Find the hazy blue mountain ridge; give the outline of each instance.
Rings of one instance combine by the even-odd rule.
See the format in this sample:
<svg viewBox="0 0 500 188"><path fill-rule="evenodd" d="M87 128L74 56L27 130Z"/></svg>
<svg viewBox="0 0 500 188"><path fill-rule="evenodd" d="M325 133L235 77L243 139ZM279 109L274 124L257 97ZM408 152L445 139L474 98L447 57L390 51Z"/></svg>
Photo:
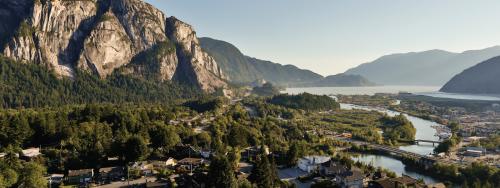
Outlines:
<svg viewBox="0 0 500 188"><path fill-rule="evenodd" d="M429 51L394 54L381 57L373 61L348 70L344 73L351 74L360 75L376 83L387 85L434 85L439 86L443 85L455 75L470 67L490 58L500 55L500 46L496 46L485 49L465 51L461 53L456 53L440 50L429 50Z"/></svg>
<svg viewBox="0 0 500 188"><path fill-rule="evenodd" d="M444 85L441 91L446 92L457 93L480 94L500 94L500 56L498 56L478 64L470 68L465 70L461 73L452 78L449 82Z"/></svg>

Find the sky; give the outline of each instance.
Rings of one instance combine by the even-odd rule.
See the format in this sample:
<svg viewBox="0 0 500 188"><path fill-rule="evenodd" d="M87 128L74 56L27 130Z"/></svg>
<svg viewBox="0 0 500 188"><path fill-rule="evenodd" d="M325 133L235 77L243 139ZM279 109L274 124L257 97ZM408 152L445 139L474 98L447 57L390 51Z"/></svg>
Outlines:
<svg viewBox="0 0 500 188"><path fill-rule="evenodd" d="M168 16L174 16L192 25L196 30L198 37L209 37L226 41L235 45L246 55L283 64L291 64L325 75L341 73L360 64L372 61L381 56L396 53L411 52L438 49L458 52L500 45L500 0L144 0L163 11Z"/></svg>

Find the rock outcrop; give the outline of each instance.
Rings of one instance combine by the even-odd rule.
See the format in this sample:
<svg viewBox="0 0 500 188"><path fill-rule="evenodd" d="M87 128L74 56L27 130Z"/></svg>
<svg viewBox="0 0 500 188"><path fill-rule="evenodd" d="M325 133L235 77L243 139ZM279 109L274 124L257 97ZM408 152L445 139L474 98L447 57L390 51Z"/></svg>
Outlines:
<svg viewBox="0 0 500 188"><path fill-rule="evenodd" d="M3 18L0 22L0 52L4 50L6 44L13 36L16 32L16 30L20 27L21 21L25 19L28 15L30 11L30 7L32 6L33 2L32 0L19 0L15 1L11 0L0 0L0 18Z"/></svg>
<svg viewBox="0 0 500 188"><path fill-rule="evenodd" d="M116 69L128 63L132 59L133 53L132 42L127 35L126 31L119 22L119 21L114 14L108 11L100 19L98 23L92 31L90 35L85 39L84 46L77 65L83 70L91 71L103 78L111 74Z"/></svg>
<svg viewBox="0 0 500 188"><path fill-rule="evenodd" d="M197 82L203 90L208 90L215 91L211 89L222 87L225 83L224 81L216 78L224 78L224 75L213 58L203 51L201 47L198 39L194 31L191 26L181 21L174 17L167 18L167 35L171 41L178 45L177 52L181 69L179 73L192 79L191 81Z"/></svg>
<svg viewBox="0 0 500 188"><path fill-rule="evenodd" d="M160 81L173 80L191 83L208 92L213 92L220 88L226 88L227 84L224 79L224 75L213 58L203 51L200 46L195 32L191 26L173 17L168 18L160 11L151 5L139 0L93 0L77 1L55 0L0 0L0 11L0 15L10 15L19 19L13 23L0 24L0 30L4 39L3 55L21 62L42 64L52 69L59 76L72 76L75 70L81 70L97 75L103 79L115 72L156 79ZM27 13L21 15L13 14L21 7L25 8ZM14 25L18 25L14 31L7 31L6 27L11 29Z"/></svg>
<svg viewBox="0 0 500 188"><path fill-rule="evenodd" d="M162 42L167 40L165 29L166 16L162 12L151 5L138 0L111 0L111 8L118 18L125 29L130 39L132 40L134 48L137 52L143 51L152 47L159 42Z"/></svg>

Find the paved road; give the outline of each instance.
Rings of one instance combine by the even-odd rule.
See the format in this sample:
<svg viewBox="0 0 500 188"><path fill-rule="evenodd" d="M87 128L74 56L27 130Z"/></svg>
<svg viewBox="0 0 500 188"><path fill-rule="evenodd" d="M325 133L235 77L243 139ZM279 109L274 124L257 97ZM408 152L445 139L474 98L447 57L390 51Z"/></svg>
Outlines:
<svg viewBox="0 0 500 188"><path fill-rule="evenodd" d="M287 168L285 169L280 169L278 172L278 174L281 180L289 181L294 183L295 185L296 183L297 188L307 188L311 186L311 181L303 183L299 181L296 179L297 177L307 175L308 173L303 171L298 168Z"/></svg>

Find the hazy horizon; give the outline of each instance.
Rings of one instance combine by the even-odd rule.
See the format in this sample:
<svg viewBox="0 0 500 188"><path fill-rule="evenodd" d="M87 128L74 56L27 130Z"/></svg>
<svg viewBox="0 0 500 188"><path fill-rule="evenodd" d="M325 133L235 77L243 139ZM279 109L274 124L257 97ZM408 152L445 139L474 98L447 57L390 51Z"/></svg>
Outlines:
<svg viewBox="0 0 500 188"><path fill-rule="evenodd" d="M434 1L430 0L414 1L364 1L358 0L324 1L284 0L267 1L221 0L145 0L164 11L168 16L174 16L192 25L200 37L208 37L229 42L235 45L246 55L283 64L290 64L325 75L341 73L348 69L374 60L384 55L437 49L455 52L483 49L500 44L500 25L496 24L496 18L500 17L500 12L495 9L500 6L500 1L486 0L478 1L454 0Z"/></svg>

